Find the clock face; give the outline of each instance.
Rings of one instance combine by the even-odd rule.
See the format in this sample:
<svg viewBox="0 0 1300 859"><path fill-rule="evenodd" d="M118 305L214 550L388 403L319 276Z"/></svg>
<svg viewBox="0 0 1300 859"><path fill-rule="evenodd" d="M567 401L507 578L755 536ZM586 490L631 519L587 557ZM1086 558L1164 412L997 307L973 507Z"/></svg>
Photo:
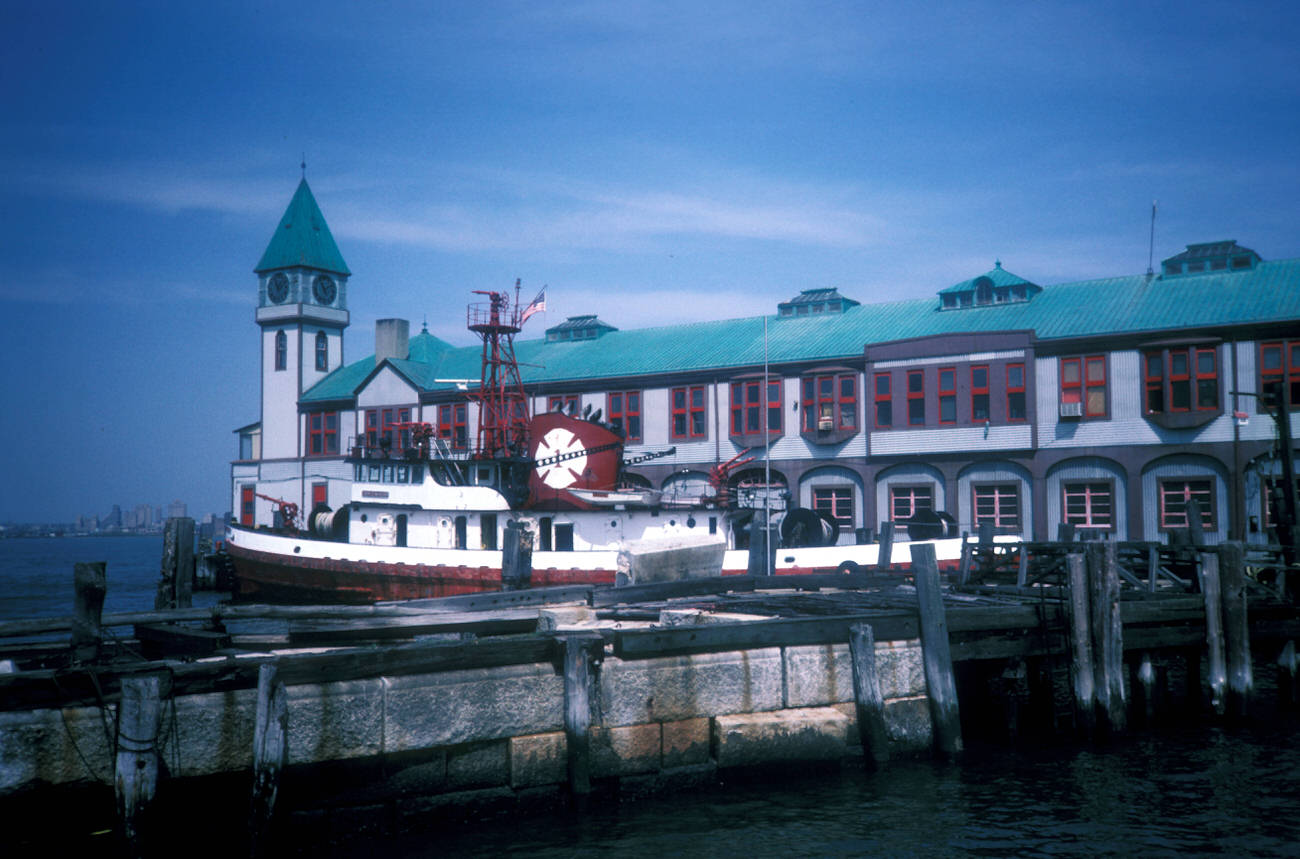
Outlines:
<svg viewBox="0 0 1300 859"><path fill-rule="evenodd" d="M277 273L272 276L267 287L267 294L269 299L275 303L282 303L287 299L289 292L289 282L287 276L283 273Z"/></svg>
<svg viewBox="0 0 1300 859"><path fill-rule="evenodd" d="M315 278L313 285L313 289L314 295L318 303L325 305L331 304L336 296L336 285L333 279L325 275L321 275Z"/></svg>

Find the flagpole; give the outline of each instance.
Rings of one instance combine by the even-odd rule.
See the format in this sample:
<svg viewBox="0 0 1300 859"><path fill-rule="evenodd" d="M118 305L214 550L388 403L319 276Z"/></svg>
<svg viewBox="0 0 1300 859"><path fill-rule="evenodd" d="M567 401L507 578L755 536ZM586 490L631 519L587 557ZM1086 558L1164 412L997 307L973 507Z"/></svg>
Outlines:
<svg viewBox="0 0 1300 859"><path fill-rule="evenodd" d="M767 403L762 420L765 434L765 481L764 498L765 510L764 525L765 547L765 566L767 575L771 576L773 572L771 565L773 555L771 551L770 494L771 490L770 447L771 440L770 429L770 416L769 365L767 315L763 316L764 344L764 376L762 402Z"/></svg>

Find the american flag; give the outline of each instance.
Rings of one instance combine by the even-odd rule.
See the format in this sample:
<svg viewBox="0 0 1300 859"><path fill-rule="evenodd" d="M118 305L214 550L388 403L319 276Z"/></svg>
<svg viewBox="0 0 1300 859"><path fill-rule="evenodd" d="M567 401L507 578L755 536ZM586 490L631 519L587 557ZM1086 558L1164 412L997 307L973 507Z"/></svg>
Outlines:
<svg viewBox="0 0 1300 859"><path fill-rule="evenodd" d="M536 296L524 309L520 319L520 326L533 314L546 310L545 287Z"/></svg>

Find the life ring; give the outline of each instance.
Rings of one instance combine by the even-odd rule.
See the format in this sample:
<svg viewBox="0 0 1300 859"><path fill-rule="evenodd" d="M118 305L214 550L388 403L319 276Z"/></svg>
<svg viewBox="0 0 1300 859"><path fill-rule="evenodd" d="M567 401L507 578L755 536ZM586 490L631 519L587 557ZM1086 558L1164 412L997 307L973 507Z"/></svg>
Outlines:
<svg viewBox="0 0 1300 859"><path fill-rule="evenodd" d="M838 566L836 570L837 574L843 574L848 575L857 574L863 572L861 565L854 561L850 560L843 560Z"/></svg>

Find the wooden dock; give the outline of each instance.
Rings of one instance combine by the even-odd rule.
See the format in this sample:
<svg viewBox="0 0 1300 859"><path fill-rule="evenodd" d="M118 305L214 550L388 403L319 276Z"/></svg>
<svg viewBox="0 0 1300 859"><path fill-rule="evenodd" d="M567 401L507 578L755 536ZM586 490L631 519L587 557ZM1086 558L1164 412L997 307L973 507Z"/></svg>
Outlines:
<svg viewBox="0 0 1300 859"><path fill-rule="evenodd" d="M912 568L816 576L732 576L617 588L573 587L512 591L360 607L222 605L102 616L103 567L77 565L77 618L0 624L0 740L8 755L0 797L5 822L21 833L24 816L76 788L97 796L126 844L138 846L160 829L157 808L177 827L186 812L167 799L184 785L218 783L247 820L250 846L351 803L382 808L384 819L411 826L458 802L516 803L541 792L563 801L602 791L690 783L734 767L839 759L886 767L892 756L924 754L959 758L969 740L1008 742L1043 735L1088 740L1197 717L1245 720L1265 707L1253 678L1263 670L1282 707L1295 706L1300 610L1286 598L1279 560L1232 543L1207 548L1107 542L1006 545L972 540L959 572L943 580L928 545L910 546ZM319 778L341 766L352 774L342 781ZM379 778L363 792L359 773Z"/></svg>

